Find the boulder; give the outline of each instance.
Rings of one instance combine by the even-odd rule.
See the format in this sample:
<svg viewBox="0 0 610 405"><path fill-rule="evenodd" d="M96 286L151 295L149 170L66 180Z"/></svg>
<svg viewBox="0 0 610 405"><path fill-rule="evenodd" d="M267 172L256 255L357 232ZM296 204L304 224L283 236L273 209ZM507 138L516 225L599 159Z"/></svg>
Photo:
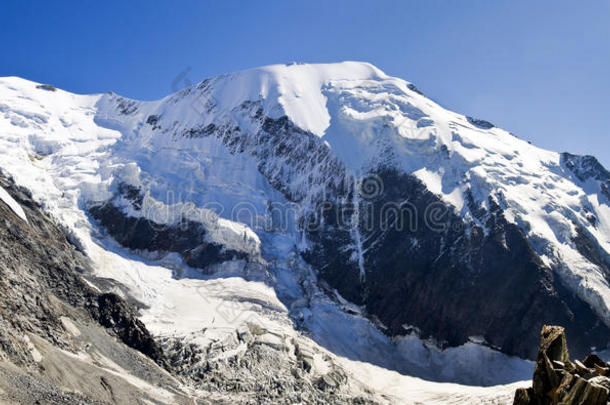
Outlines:
<svg viewBox="0 0 610 405"><path fill-rule="evenodd" d="M533 377L533 386L529 388L520 388L515 393L513 405L607 405L609 396L610 378L604 377L609 365L596 355L591 354L582 362L576 359L573 364L570 360L564 328L556 326L544 326L542 330L539 351Z"/></svg>
<svg viewBox="0 0 610 405"><path fill-rule="evenodd" d="M608 397L608 390L600 385L590 383L590 382L578 376L571 378L571 387L561 396L558 395L552 403L554 404L571 405L606 405Z"/></svg>
<svg viewBox="0 0 610 405"><path fill-rule="evenodd" d="M582 363L588 368L595 368L595 366L598 366L603 368L607 368L608 366L609 365L598 356L594 354L589 354Z"/></svg>
<svg viewBox="0 0 610 405"><path fill-rule="evenodd" d="M539 353L539 359L541 354L546 355L550 361L558 361L564 363L570 362L570 359L564 327L554 326L549 326L545 325L542 329Z"/></svg>
<svg viewBox="0 0 610 405"><path fill-rule="evenodd" d="M534 397L533 388L518 388L515 394L513 405L527 405L534 404L533 399Z"/></svg>
<svg viewBox="0 0 610 405"><path fill-rule="evenodd" d="M561 379L553 366L552 362L555 361L565 364L569 362L569 355L564 328L556 326L548 326L544 325L542 330L539 350L533 378L533 390L536 397L542 398L549 397L554 390L560 385Z"/></svg>

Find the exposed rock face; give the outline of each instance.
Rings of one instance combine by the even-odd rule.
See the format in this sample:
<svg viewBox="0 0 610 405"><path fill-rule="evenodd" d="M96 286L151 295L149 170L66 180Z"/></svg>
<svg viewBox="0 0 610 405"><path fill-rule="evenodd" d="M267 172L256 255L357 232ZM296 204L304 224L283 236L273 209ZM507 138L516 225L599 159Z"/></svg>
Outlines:
<svg viewBox="0 0 610 405"><path fill-rule="evenodd" d="M167 366L164 355L159 346L151 336L143 323L137 319L136 315L123 299L112 293L107 293L97 296L97 303L92 303L90 307L90 312L94 318L103 326L113 331L124 343L154 359L162 365Z"/></svg>
<svg viewBox="0 0 610 405"><path fill-rule="evenodd" d="M499 205L490 196L488 210L478 206L479 220L488 231L473 223L464 222L414 177L390 171L376 172L386 186L383 192L376 199L364 202L360 211L382 219L384 207L407 201L415 214L412 226L407 226L410 218L403 218L406 226L383 228L381 224L366 232L367 215L361 218L362 239L370 242L364 244L366 276L362 297L368 311L380 319L392 335L404 334L403 324L417 326L424 337L435 337L448 346L464 344L470 336L483 336L487 342L505 352L523 357L534 358L538 335L532 330L538 330L543 322L552 322L564 325L576 335L581 321L587 325L583 328L593 332L588 337L602 347L606 342L608 329L597 323L594 315L585 305L581 306L563 291L550 268L544 266L519 228L507 222ZM432 225L427 211L431 206L439 209L440 214ZM344 279L334 284L341 293L346 290ZM583 347L591 347L584 341L579 341L574 346L579 353ZM579 320L574 319L573 312L579 312L584 317ZM517 333L505 333L510 328ZM370 203L373 209L363 208Z"/></svg>
<svg viewBox="0 0 610 405"><path fill-rule="evenodd" d="M465 118L467 118L468 122L477 127L483 129L490 129L494 127L495 127L495 125L485 120L474 118L469 116Z"/></svg>
<svg viewBox="0 0 610 405"><path fill-rule="evenodd" d="M513 405L606 405L608 400L610 381L610 365L593 354L589 355L583 363L577 360L573 363L570 361L565 332L562 327L554 326L544 326L541 333L540 347L533 378L533 387L516 391Z"/></svg>
<svg viewBox="0 0 610 405"><path fill-rule="evenodd" d="M561 155L562 164L572 172L580 181L585 182L589 179L600 181L600 192L610 201L610 174L595 157L588 155L582 156L571 154L566 152Z"/></svg>
<svg viewBox="0 0 610 405"><path fill-rule="evenodd" d="M220 244L205 242L206 230L202 223L182 218L178 224L172 225L158 223L148 218L131 216L118 207L117 198L122 198L130 203L135 211L141 210L144 197L138 189L121 183L119 187L119 194L114 198L105 202L92 204L89 211L93 218L99 222L113 238L123 246L129 249L161 253L175 252L181 255L187 265L196 268L204 269L213 264L233 260L249 260L248 255L244 252L228 249Z"/></svg>

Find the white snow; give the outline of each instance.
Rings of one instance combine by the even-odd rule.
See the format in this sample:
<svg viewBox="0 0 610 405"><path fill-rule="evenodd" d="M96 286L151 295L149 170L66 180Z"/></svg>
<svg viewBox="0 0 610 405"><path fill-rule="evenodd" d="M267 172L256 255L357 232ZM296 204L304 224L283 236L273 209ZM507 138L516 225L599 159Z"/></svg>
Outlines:
<svg viewBox="0 0 610 405"><path fill-rule="evenodd" d="M384 73L372 65L366 63L352 62L344 62L333 64L307 64L273 65L244 71L228 75L215 80L213 97L218 103L219 109L229 111L248 99L254 101L261 100L269 116L275 118L284 114L290 117L292 121L302 128L322 137L329 124L331 118L326 108L326 99L321 89L337 80L366 80L383 78L387 77Z"/></svg>
<svg viewBox="0 0 610 405"><path fill-rule="evenodd" d="M515 389L531 386L531 382L527 381L489 387L478 387L447 383L430 382L422 379L403 375L399 373L378 367L369 363L353 362L341 357L341 364L351 371L357 380L365 382L373 391L384 393L389 403L398 404L482 404L511 404L514 398Z"/></svg>
<svg viewBox="0 0 610 405"><path fill-rule="evenodd" d="M27 223L28 221L24 211L20 204L15 201L12 197L4 188L0 187L0 200L4 202L15 214Z"/></svg>

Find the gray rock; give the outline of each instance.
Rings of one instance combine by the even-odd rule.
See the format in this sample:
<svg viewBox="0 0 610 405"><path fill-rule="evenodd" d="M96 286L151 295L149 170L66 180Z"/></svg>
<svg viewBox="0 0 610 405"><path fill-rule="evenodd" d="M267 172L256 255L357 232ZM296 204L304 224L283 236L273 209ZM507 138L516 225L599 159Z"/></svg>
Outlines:
<svg viewBox="0 0 610 405"><path fill-rule="evenodd" d="M607 405L610 382L608 378L597 375L597 371L589 368L579 360L575 360L574 365L570 362L565 333L563 327L553 326L544 326L541 333L541 341L533 378L533 388L520 389L515 392L513 405ZM598 356L590 355L584 363L598 367L606 364Z"/></svg>

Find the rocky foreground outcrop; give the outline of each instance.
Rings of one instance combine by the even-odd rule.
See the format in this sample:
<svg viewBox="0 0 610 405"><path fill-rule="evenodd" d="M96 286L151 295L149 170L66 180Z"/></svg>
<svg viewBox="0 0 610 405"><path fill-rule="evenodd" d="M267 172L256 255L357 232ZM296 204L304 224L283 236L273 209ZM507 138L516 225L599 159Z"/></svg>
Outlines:
<svg viewBox="0 0 610 405"><path fill-rule="evenodd" d="M564 328L557 326L544 326L541 333L541 341L533 377L533 386L529 388L521 388L516 391L513 405L606 405L609 401L610 379L610 365L594 354L590 354L584 361L575 360L574 363L570 360Z"/></svg>

